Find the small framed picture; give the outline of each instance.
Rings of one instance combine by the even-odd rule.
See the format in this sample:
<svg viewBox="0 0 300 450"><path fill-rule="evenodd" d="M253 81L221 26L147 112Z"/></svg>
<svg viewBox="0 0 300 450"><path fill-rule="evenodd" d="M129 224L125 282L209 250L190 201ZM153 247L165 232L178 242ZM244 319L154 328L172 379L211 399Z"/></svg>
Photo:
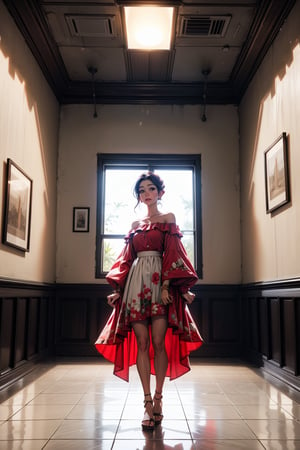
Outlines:
<svg viewBox="0 0 300 450"><path fill-rule="evenodd" d="M89 224L90 208L88 207L74 207L73 210L73 232L89 232Z"/></svg>
<svg viewBox="0 0 300 450"><path fill-rule="evenodd" d="M6 192L4 219L3 233L2 240L4 244L25 252L29 252L30 242L31 210L32 194L32 181L18 165L8 158L7 161L7 169Z"/></svg>
<svg viewBox="0 0 300 450"><path fill-rule="evenodd" d="M265 180L266 202L266 212L271 213L283 205L289 202L290 198L289 187L288 164L287 149L287 138L286 133L282 133L268 149L264 152L265 172Z"/></svg>

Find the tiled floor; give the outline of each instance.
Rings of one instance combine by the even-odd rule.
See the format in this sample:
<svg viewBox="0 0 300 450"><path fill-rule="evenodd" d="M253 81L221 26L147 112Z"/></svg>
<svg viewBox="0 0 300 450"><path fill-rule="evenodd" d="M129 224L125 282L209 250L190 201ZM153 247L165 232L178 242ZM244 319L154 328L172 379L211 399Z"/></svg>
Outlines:
<svg viewBox="0 0 300 450"><path fill-rule="evenodd" d="M157 427L153 433L143 433L140 424L143 414L143 395L135 368L131 368L129 384L112 375L112 366L97 359L96 361L66 362L44 365L14 385L0 392L0 450L19 449L32 450L41 449L52 450L56 449L89 450L93 449L134 450L179 450L250 449L287 450L300 449L300 393L284 388L274 380L263 378L259 371L236 363L216 363L198 362L192 358L192 371L177 380L165 383L163 408L164 418L161 426Z"/></svg>

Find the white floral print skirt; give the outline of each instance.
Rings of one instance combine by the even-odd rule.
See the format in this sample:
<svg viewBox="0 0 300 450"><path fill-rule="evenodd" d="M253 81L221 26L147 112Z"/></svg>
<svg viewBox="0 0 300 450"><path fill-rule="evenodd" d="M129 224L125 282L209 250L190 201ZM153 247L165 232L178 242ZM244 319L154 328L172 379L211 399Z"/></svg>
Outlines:
<svg viewBox="0 0 300 450"><path fill-rule="evenodd" d="M167 315L167 306L163 305L161 299L161 279L162 261L161 254L156 251L146 251L137 253L137 257L133 263L129 272L124 291L122 300L121 313L126 325L130 325L131 322L136 321L146 320L154 316L163 315Z"/></svg>

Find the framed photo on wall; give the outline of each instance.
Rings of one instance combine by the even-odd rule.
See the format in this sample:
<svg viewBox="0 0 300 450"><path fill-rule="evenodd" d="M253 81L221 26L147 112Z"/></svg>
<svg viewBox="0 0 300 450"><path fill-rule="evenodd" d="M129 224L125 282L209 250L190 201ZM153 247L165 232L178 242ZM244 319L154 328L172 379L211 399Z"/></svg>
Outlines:
<svg viewBox="0 0 300 450"><path fill-rule="evenodd" d="M89 232L89 222L90 208L88 207L74 207L73 210L73 232Z"/></svg>
<svg viewBox="0 0 300 450"><path fill-rule="evenodd" d="M32 181L24 171L14 163L11 159L7 159L7 169L6 192L4 219L3 234L3 243L25 252L29 251L30 241L31 210L32 194Z"/></svg>
<svg viewBox="0 0 300 450"><path fill-rule="evenodd" d="M287 137L284 131L264 153L265 175L266 206L266 212L270 213L289 202L290 198L289 187L288 166L287 147Z"/></svg>

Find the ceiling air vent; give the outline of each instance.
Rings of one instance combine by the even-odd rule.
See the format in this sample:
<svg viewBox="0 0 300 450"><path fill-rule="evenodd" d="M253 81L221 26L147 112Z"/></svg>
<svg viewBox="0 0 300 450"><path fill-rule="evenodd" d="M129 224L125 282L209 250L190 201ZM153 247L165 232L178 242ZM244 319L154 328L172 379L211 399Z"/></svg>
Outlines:
<svg viewBox="0 0 300 450"><path fill-rule="evenodd" d="M114 16L110 15L67 15L66 19L72 36L81 37L114 37Z"/></svg>
<svg viewBox="0 0 300 450"><path fill-rule="evenodd" d="M230 15L223 16L181 16L180 36L197 37L223 37L227 30L231 17Z"/></svg>

